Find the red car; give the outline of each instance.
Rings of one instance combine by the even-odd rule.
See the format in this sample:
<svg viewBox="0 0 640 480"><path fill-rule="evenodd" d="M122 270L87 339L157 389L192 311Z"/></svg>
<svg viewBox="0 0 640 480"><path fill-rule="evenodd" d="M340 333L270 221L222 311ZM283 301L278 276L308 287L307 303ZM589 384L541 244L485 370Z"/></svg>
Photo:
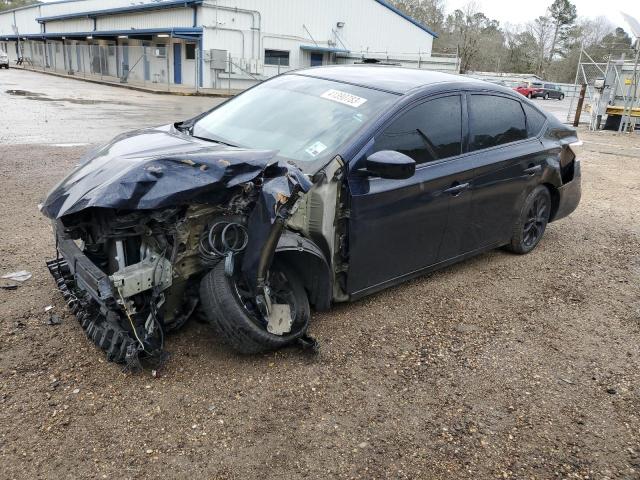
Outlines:
<svg viewBox="0 0 640 480"><path fill-rule="evenodd" d="M543 93L543 88L535 86L529 83L523 83L514 88L514 90L530 99Z"/></svg>

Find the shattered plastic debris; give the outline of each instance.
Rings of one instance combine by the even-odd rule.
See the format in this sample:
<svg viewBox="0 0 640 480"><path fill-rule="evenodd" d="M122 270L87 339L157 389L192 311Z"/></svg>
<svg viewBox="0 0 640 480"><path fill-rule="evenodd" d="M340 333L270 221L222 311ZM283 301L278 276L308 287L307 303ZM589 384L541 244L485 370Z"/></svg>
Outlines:
<svg viewBox="0 0 640 480"><path fill-rule="evenodd" d="M15 290L20 286L16 283L10 282L5 279L1 279L0 282L0 289L9 290Z"/></svg>
<svg viewBox="0 0 640 480"><path fill-rule="evenodd" d="M4 275L0 278L14 281L23 282L30 279L32 275L29 271L21 270L23 271L13 272Z"/></svg>
<svg viewBox="0 0 640 480"><path fill-rule="evenodd" d="M49 306L45 307L44 311L49 313L49 317L47 321L48 326L49 325L59 325L62 323L62 319L57 315L53 312L54 306L52 305L47 305Z"/></svg>

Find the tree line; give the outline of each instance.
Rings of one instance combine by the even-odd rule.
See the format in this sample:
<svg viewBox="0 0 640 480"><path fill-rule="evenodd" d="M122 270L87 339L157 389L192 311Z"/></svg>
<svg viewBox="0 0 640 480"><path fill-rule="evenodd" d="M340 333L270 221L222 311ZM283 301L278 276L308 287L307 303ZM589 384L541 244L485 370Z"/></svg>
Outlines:
<svg viewBox="0 0 640 480"><path fill-rule="evenodd" d="M557 82L573 83L578 65L581 47L597 62L605 62L609 59L617 59L624 55L628 58L633 56L632 40L625 30L612 24L606 17L590 18L580 17L574 4L567 0L554 0L543 15L523 25L500 24L497 20L487 17L473 1L449 14L445 14L445 0L394 0L395 6L438 33L439 37L434 42L433 53L459 54L461 73L473 71L483 71L538 74L542 78Z"/></svg>

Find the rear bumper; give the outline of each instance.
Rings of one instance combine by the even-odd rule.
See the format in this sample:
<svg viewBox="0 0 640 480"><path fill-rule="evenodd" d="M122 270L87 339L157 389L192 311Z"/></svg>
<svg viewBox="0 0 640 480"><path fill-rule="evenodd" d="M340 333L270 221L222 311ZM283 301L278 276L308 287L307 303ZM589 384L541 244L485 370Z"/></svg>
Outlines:
<svg viewBox="0 0 640 480"><path fill-rule="evenodd" d="M558 188L559 198L558 208L552 220L554 221L566 217L576 210L581 200L581 168L580 161L575 159L574 176L572 180Z"/></svg>

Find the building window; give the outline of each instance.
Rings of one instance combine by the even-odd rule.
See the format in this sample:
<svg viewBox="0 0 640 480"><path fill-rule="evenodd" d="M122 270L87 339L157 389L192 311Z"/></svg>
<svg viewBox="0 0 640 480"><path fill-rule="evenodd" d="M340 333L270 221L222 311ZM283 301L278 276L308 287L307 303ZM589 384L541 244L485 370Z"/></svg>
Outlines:
<svg viewBox="0 0 640 480"><path fill-rule="evenodd" d="M265 65L289 66L289 61L290 53L289 51L271 50L265 50Z"/></svg>
<svg viewBox="0 0 640 480"><path fill-rule="evenodd" d="M185 46L185 56L186 60L195 60L196 56L196 45L191 43L187 43Z"/></svg>
<svg viewBox="0 0 640 480"><path fill-rule="evenodd" d="M156 44L155 46L154 53L156 57L161 58L165 58L166 56L166 44Z"/></svg>

